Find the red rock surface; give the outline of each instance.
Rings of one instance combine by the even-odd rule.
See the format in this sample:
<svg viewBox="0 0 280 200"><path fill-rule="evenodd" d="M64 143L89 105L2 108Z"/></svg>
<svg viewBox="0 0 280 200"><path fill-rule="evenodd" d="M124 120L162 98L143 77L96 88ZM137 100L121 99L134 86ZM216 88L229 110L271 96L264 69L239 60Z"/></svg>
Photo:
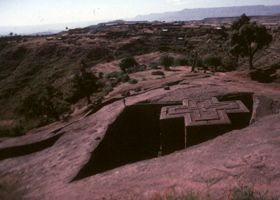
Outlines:
<svg viewBox="0 0 280 200"><path fill-rule="evenodd" d="M0 162L0 199L29 199L34 200L65 199L69 200L74 199L151 199L165 193L174 191L178 194L193 191L198 193L202 196L210 195L211 199L226 199L233 187L244 185L248 185L259 191L267 192L274 195L280 195L280 123L279 109L280 105L280 85L265 85L248 80L240 74L232 73L225 74L218 73L207 78L198 77L190 79L186 78L181 84L172 86L168 91L161 88L151 90L138 95L128 97L125 102L129 105L146 100L153 102L179 101L185 98L190 98L202 96L208 97L227 94L234 92L254 92L254 106L251 126L244 129L233 131L209 141L169 155L126 165L109 171L72 182L73 179L87 162L95 148L104 136L108 127L125 108L121 100L106 106L94 114L87 116L80 116L67 123L58 122L47 127L32 131L32 134L12 139L3 139L0 143L0 151L12 146L23 146L39 140L44 140L53 134L64 133L53 146L31 154L5 159Z"/></svg>

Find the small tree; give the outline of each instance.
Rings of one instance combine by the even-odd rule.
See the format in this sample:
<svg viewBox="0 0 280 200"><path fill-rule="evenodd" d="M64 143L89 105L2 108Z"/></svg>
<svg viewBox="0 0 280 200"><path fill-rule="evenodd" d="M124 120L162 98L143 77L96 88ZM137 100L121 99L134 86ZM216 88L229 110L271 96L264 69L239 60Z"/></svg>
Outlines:
<svg viewBox="0 0 280 200"><path fill-rule="evenodd" d="M265 26L261 25L259 25L255 22L251 22L249 17L247 17L244 13L239 19L238 21L234 22L231 28L231 32L229 41L230 47L230 53L238 58L240 56L245 56L249 58L249 63L250 69L254 69L253 62L254 55L255 55L257 51L269 45L272 40L272 37L268 32Z"/></svg>
<svg viewBox="0 0 280 200"><path fill-rule="evenodd" d="M194 72L196 67L200 65L198 64L202 64L198 62L200 61L199 59L199 55L197 51L193 50L190 52L189 63L192 67L191 70L191 72Z"/></svg>
<svg viewBox="0 0 280 200"><path fill-rule="evenodd" d="M163 54L160 59L160 63L164 68L165 70L169 70L170 66L172 66L174 63L174 58L170 56L167 54Z"/></svg>
<svg viewBox="0 0 280 200"><path fill-rule="evenodd" d="M91 105L91 101L90 97L93 92L96 91L97 87L97 79L95 75L91 73L86 70L87 66L84 62L81 62L80 69L78 73L76 74L75 75L73 82L74 83L74 87L76 90L76 91L80 97L86 97L89 105L90 103Z"/></svg>
<svg viewBox="0 0 280 200"><path fill-rule="evenodd" d="M130 57L122 59L119 65L119 67L120 67L122 71L126 72L131 71L128 69L134 68L138 66L138 64L134 57Z"/></svg>

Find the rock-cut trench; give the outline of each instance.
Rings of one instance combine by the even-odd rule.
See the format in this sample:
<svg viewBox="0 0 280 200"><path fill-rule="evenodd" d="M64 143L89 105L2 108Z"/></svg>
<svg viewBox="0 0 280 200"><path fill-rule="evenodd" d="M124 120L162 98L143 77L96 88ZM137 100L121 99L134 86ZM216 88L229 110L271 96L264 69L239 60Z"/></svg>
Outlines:
<svg viewBox="0 0 280 200"><path fill-rule="evenodd" d="M114 123L109 126L106 135L92 154L88 162L86 163L73 180L74 181L119 167L123 165L160 156L161 142L161 134L159 121L161 108L168 105L177 105L180 103L169 103L167 104L138 104L126 107L124 111L119 116ZM252 94L246 93L244 94L235 94L218 97L219 101L236 100L241 100L252 113L253 101ZM226 132L230 131L234 129L240 129L249 126L250 118L239 120L243 123L239 124L234 124L229 131L227 128ZM205 138L199 138L198 142L193 144L193 145L212 139L207 136ZM178 149L183 149L180 147L180 142L172 145L178 145ZM218 136L225 133L225 132L219 132Z"/></svg>

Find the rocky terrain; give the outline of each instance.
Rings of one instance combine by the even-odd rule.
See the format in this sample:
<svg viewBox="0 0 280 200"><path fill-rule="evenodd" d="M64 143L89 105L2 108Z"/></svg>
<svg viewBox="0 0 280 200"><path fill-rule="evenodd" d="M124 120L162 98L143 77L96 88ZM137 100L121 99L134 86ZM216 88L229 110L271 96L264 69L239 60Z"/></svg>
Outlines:
<svg viewBox="0 0 280 200"><path fill-rule="evenodd" d="M184 80L167 90L162 88L154 89L150 88L147 92L127 98L125 108L122 99L104 107L96 113L89 115L84 114L78 115L69 122L57 122L46 127L34 130L25 136L13 139L2 139L0 153L1 161L0 165L1 173L1 191L2 199L131 199L152 199L173 192L177 194L183 194L190 191L198 193L202 196L210 195L211 199L223 199L228 196L234 187L240 187L244 185L252 187L257 191L266 192L271 195L279 195L279 144L280 140L279 133L279 110L280 106L279 85L264 85L247 79L242 73L220 73L213 75L196 74L195 76L190 76L189 72L180 73ZM81 172L95 154L95 150L110 127L124 110L137 103L155 104L181 100L185 98L192 98L204 96L225 96L232 94L237 95L252 94L253 102L251 124L246 128L229 132L222 136L198 145L166 156L140 161L94 175L91 175L95 167L87 168L83 175L79 177ZM134 114L136 119L142 120L146 123L151 123L144 118L140 119L136 116L141 114L141 110ZM130 141L122 138L124 144ZM144 138L149 142L149 134ZM141 147L145 149L145 144Z"/></svg>
<svg viewBox="0 0 280 200"><path fill-rule="evenodd" d="M276 73L270 83L262 83L249 79L247 60L241 58L239 70L228 72L208 70L193 73L189 64L175 66L166 71L161 68L159 60L163 51L168 53L177 59L188 56L192 50L196 50L202 58L210 54L220 55L226 63L227 53L225 49L226 34L219 24L187 23L163 23L107 24L72 30L52 36L22 37L0 38L0 127L10 127L22 116L16 111L24 98L33 93L39 93L49 84L62 92L64 100L70 102L72 111L69 117L28 131L23 136L12 138L4 137L0 138L0 199L151 199L167 199L170 195L174 198L192 193L202 199L233 199L236 188L248 187L257 193L276 198L280 196L280 162L279 158L280 148L280 101L279 68L276 67ZM209 140L164 156L160 152L160 136L159 123L160 110L163 106L181 104L183 99L203 98L217 97L220 101L241 100L250 111L250 119L245 128L235 128ZM130 78L137 81L133 84L128 82L111 85L110 79L101 78L105 85L92 95L93 100L103 97L99 108L87 106L84 99L74 100L71 82L82 60L86 62L90 71L99 77L120 70L119 65L121 59L133 55L143 69L129 74ZM268 25L274 38L271 45L256 55L255 66L260 70L271 69L272 65L279 65L279 25ZM164 73L159 75L153 75L156 70Z"/></svg>

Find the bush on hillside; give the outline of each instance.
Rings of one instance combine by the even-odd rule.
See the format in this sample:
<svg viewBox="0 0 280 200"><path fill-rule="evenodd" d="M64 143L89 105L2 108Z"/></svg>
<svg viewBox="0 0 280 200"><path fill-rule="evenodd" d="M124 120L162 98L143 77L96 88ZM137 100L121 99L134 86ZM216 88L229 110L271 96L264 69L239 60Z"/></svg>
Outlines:
<svg viewBox="0 0 280 200"><path fill-rule="evenodd" d="M139 82L135 79L130 79L128 82L131 84L137 84Z"/></svg>
<svg viewBox="0 0 280 200"><path fill-rule="evenodd" d="M138 65L138 64L134 57L128 57L123 59L122 59L119 65L120 69L124 72L130 72L132 69L137 67Z"/></svg>
<svg viewBox="0 0 280 200"><path fill-rule="evenodd" d="M62 97L62 93L57 90L54 87L50 86L46 88L40 93L32 94L25 98L22 103L19 107L18 109L19 113L23 115L26 119L41 119L39 120L43 123L53 122L51 121L59 120L61 115L65 113L70 111L70 104L63 99Z"/></svg>
<svg viewBox="0 0 280 200"><path fill-rule="evenodd" d="M97 90L99 86L97 84L97 77L92 73L88 71L87 70L88 67L87 66L84 62L82 62L78 73L75 74L73 81L73 87L75 91L75 95L81 98L86 97L89 105L91 103L91 99L90 98L92 93L96 91Z"/></svg>
<svg viewBox="0 0 280 200"><path fill-rule="evenodd" d="M25 131L25 130L22 124L20 123L18 123L10 127L0 127L0 137L15 137L24 135Z"/></svg>
<svg viewBox="0 0 280 200"><path fill-rule="evenodd" d="M121 82L123 82L124 83L129 81L130 79L129 75L126 73L122 71L118 72L113 72L106 75L105 78L110 80L112 86L114 86Z"/></svg>
<svg viewBox="0 0 280 200"><path fill-rule="evenodd" d="M210 56L206 56L203 61L204 65L211 67L217 67L221 65L222 65L222 61L221 57L217 56L209 55Z"/></svg>
<svg viewBox="0 0 280 200"><path fill-rule="evenodd" d="M169 69L174 63L174 59L173 57L168 55L169 54L163 54L162 56L161 54L160 63L164 68L165 70L169 70Z"/></svg>
<svg viewBox="0 0 280 200"><path fill-rule="evenodd" d="M149 64L149 68L152 69L159 69L159 63L157 62L152 62Z"/></svg>
<svg viewBox="0 0 280 200"><path fill-rule="evenodd" d="M182 58L184 57L176 59L175 60L174 65L177 66L185 66L189 65L189 62L187 58Z"/></svg>

